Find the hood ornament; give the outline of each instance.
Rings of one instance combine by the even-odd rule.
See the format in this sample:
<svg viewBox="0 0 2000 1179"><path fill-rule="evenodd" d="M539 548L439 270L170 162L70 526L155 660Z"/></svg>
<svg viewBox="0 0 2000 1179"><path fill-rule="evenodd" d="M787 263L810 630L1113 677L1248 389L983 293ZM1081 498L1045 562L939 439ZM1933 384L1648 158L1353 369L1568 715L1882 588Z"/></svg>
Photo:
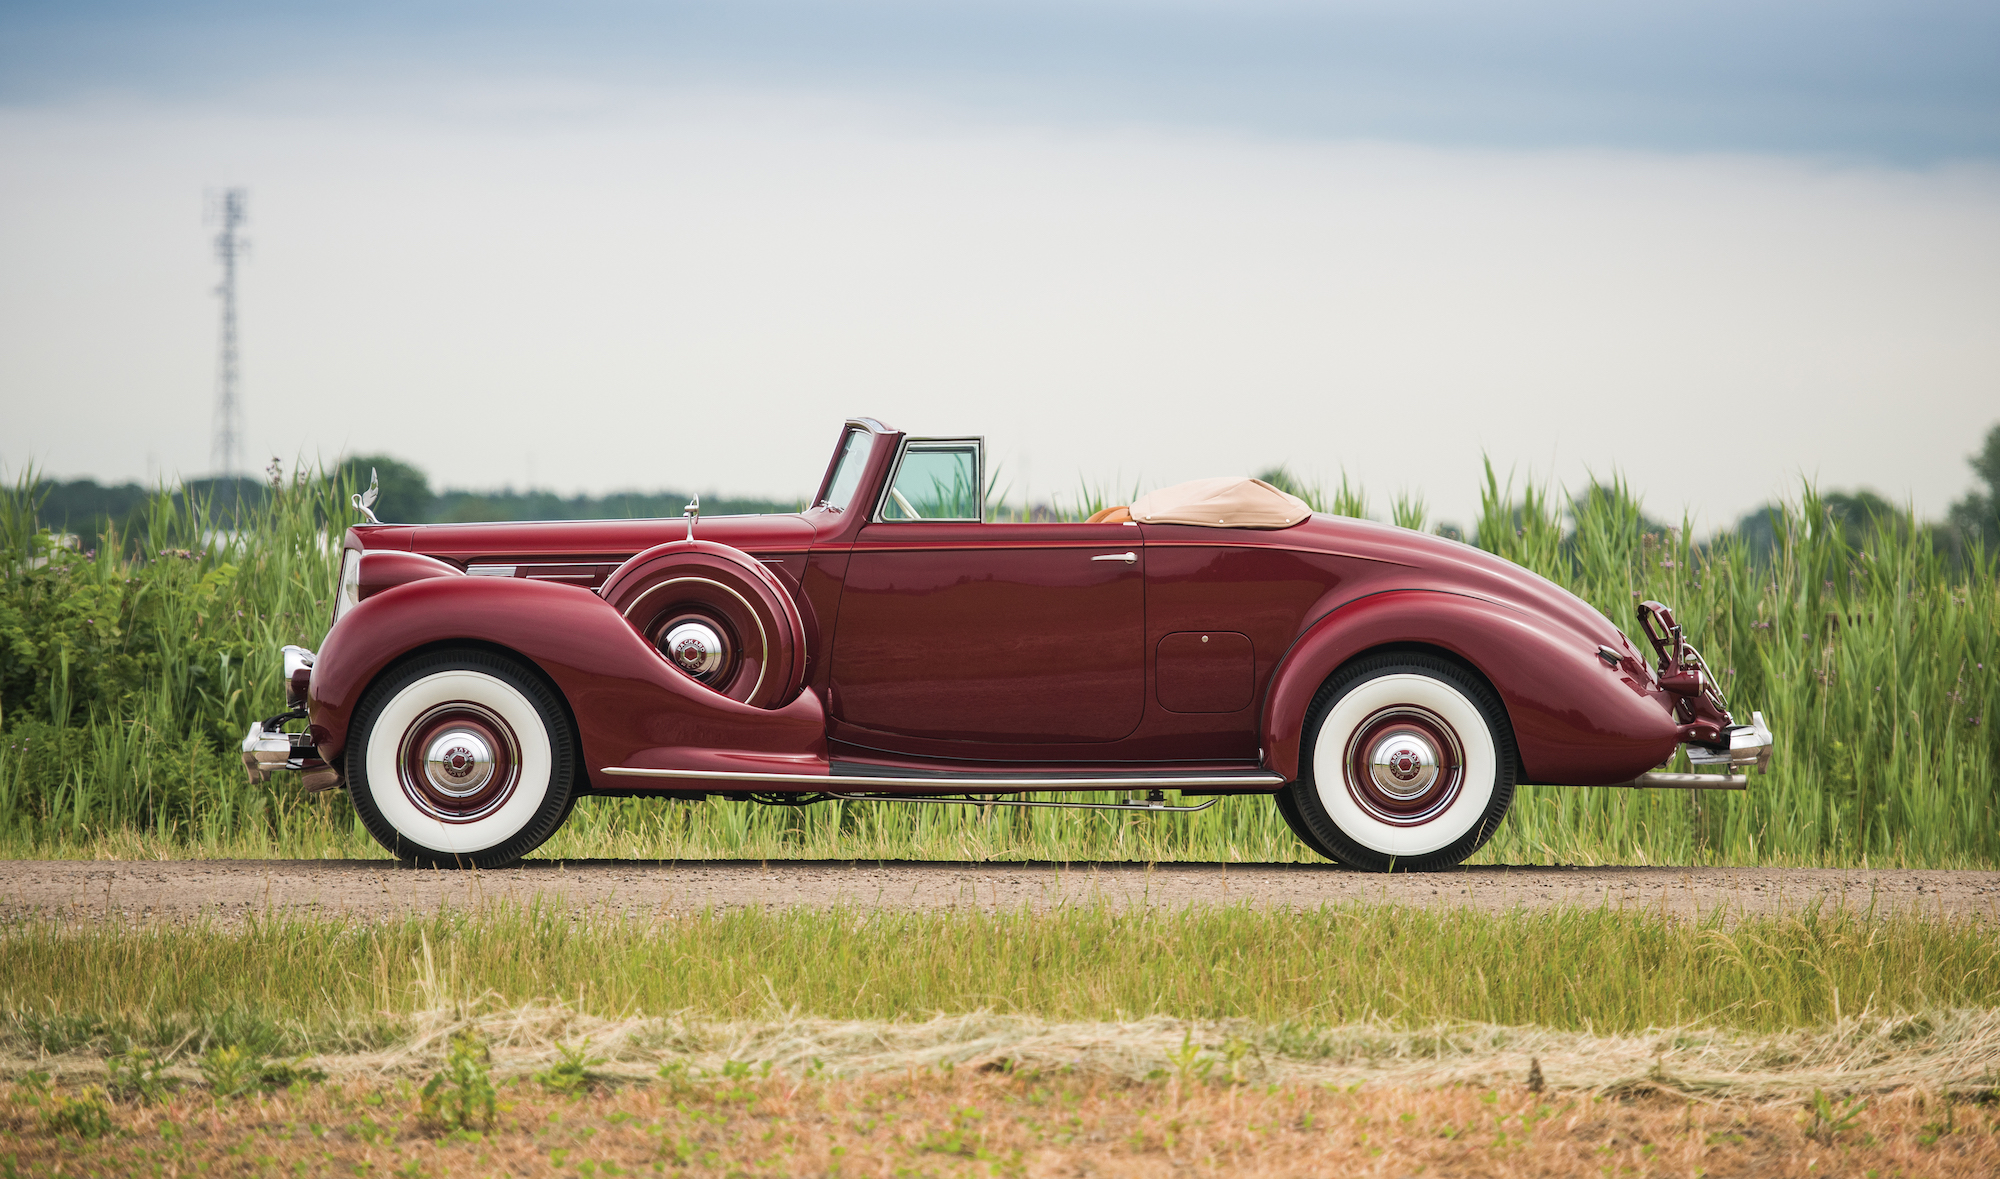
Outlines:
<svg viewBox="0 0 2000 1179"><path fill-rule="evenodd" d="M694 528L700 512L699 497L697 493L683 509L683 515L687 521L687 533L686 540L691 543L694 539Z"/></svg>
<svg viewBox="0 0 2000 1179"><path fill-rule="evenodd" d="M382 523L372 509L379 496L379 478L375 469L371 467L371 481L365 493L355 493L350 497L352 506L361 513L369 524Z"/></svg>

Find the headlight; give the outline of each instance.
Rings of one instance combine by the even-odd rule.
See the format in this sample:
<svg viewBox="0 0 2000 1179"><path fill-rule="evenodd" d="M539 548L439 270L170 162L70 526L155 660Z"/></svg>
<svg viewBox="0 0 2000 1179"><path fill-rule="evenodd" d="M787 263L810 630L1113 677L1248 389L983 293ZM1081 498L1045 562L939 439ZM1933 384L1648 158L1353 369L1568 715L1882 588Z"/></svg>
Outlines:
<svg viewBox="0 0 2000 1179"><path fill-rule="evenodd" d="M348 608L358 603L360 599L360 566L362 554L359 550L348 549L344 553L333 611L332 621L336 622Z"/></svg>

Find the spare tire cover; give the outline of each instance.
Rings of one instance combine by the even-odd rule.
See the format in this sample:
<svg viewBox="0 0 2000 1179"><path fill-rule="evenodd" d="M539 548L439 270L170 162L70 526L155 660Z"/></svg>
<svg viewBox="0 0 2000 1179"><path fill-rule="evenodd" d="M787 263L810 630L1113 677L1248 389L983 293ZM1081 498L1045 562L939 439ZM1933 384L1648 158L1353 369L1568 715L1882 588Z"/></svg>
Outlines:
<svg viewBox="0 0 2000 1179"><path fill-rule="evenodd" d="M725 649L722 667L705 679L690 675L691 680L753 707L775 708L793 700L802 684L806 659L803 624L795 601L774 574L748 553L725 545L697 540L666 543L639 553L616 570L598 591L669 664L686 673L662 648L667 632L686 620L699 620L719 636Z"/></svg>

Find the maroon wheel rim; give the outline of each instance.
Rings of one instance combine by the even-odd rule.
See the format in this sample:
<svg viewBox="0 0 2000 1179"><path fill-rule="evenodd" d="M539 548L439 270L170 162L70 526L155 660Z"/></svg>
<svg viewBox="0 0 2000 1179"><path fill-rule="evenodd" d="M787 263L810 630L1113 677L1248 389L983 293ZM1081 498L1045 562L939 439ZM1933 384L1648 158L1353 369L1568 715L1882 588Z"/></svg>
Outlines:
<svg viewBox="0 0 2000 1179"><path fill-rule="evenodd" d="M519 744L511 727L493 711L470 701L453 701L429 709L406 730L398 749L397 766L401 787L412 804L429 817L448 823L470 823L494 813L512 797L519 780Z"/></svg>
<svg viewBox="0 0 2000 1179"><path fill-rule="evenodd" d="M1395 705L1373 713L1357 727L1348 741L1343 759L1347 789L1354 800L1370 817L1395 826L1418 826L1433 820L1447 809L1460 792L1464 778L1463 746L1451 725L1430 711L1414 705Z"/></svg>

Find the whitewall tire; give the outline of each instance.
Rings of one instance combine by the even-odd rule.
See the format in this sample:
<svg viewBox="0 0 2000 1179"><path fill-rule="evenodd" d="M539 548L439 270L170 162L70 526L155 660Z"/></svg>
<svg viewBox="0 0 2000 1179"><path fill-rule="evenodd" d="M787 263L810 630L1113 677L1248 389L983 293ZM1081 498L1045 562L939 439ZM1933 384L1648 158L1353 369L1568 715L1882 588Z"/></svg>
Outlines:
<svg viewBox="0 0 2000 1179"><path fill-rule="evenodd" d="M355 809L373 836L399 858L424 866L490 868L512 863L547 840L566 817L575 797L575 740L566 707L545 681L522 663L495 652L469 649L427 653L394 668L368 690L355 714L346 762L350 793Z"/></svg>
<svg viewBox="0 0 2000 1179"><path fill-rule="evenodd" d="M1318 838L1319 849L1347 866L1373 871L1432 870L1457 865L1489 840L1511 805L1515 783L1516 748L1504 707L1482 677L1452 660L1424 653L1394 652L1364 657L1342 668L1322 687L1309 711L1303 733L1299 781L1286 788L1302 824Z"/></svg>

